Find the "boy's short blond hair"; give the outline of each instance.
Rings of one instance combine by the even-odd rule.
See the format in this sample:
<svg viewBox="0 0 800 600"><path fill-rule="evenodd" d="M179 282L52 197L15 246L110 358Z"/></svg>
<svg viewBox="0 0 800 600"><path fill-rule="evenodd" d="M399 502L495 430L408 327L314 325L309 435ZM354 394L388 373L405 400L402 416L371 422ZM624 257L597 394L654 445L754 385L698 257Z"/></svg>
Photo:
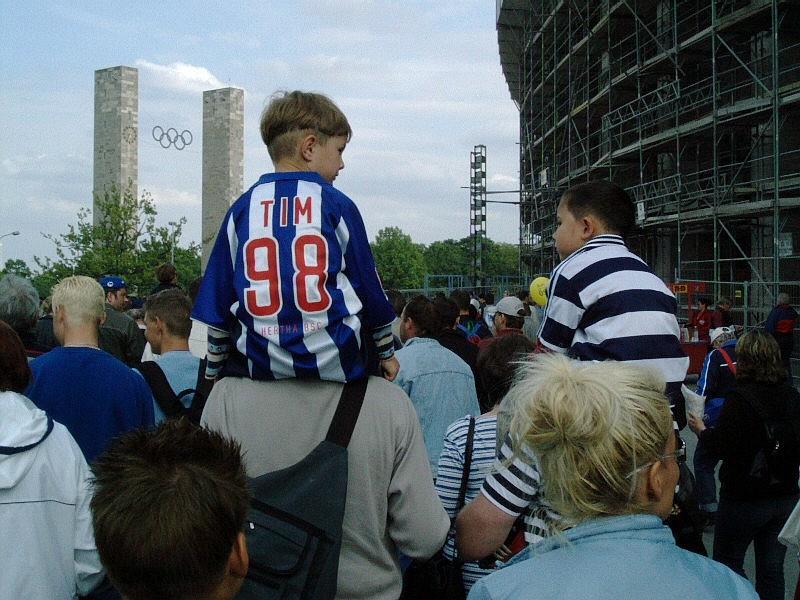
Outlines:
<svg viewBox="0 0 800 600"><path fill-rule="evenodd" d="M345 115L332 100L323 94L299 91L287 92L283 91L275 93L261 114L260 129L262 138L268 149L269 155L274 162L294 155L299 138L309 133L316 133L324 144L329 137L344 136L349 140L352 135L352 130Z"/></svg>
<svg viewBox="0 0 800 600"><path fill-rule="evenodd" d="M578 362L559 354L543 354L522 365L513 386L504 400L513 410L511 433L515 449L527 447L536 458L541 475L543 496L568 523L575 524L595 517L646 512L638 499L638 488L642 483L639 472L661 456L672 432L672 416L664 393L665 383L655 371L622 362Z"/></svg>
<svg viewBox="0 0 800 600"><path fill-rule="evenodd" d="M105 297L103 289L97 281L87 276L73 276L63 279L52 288L52 306L54 311L62 307L66 312L67 322L71 325L75 325L99 321L105 313Z"/></svg>

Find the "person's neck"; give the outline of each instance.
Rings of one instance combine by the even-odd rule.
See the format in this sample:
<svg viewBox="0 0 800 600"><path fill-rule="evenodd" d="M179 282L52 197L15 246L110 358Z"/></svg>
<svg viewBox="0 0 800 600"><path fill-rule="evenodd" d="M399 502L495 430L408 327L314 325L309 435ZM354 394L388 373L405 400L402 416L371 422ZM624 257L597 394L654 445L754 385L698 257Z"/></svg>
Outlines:
<svg viewBox="0 0 800 600"><path fill-rule="evenodd" d="M162 340L159 354L163 355L169 352L176 351L189 351L188 339L172 337L167 339L166 335Z"/></svg>
<svg viewBox="0 0 800 600"><path fill-rule="evenodd" d="M493 416L494 416L498 414L500 410L500 403L499 403L494 405L494 406L491 410L487 412L480 416L488 417Z"/></svg>
<svg viewBox="0 0 800 600"><path fill-rule="evenodd" d="M61 344L65 347L99 347L97 326L93 324L66 328L64 332L64 338Z"/></svg>
<svg viewBox="0 0 800 600"><path fill-rule="evenodd" d="M275 171L276 173L285 172L305 172L309 170L305 164L298 158L292 157L290 158L285 158L280 160L274 164Z"/></svg>

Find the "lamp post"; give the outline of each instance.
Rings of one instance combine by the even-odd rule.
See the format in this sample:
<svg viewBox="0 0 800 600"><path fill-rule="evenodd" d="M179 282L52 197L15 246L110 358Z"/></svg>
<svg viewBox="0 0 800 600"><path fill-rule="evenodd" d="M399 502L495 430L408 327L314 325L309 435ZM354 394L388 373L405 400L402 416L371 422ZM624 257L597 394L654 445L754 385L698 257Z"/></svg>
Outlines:
<svg viewBox="0 0 800 600"><path fill-rule="evenodd" d="M171 237L170 235L171 243L170 248L171 254L170 263L174 265L175 241L175 223L171 222L169 224L171 228Z"/></svg>
<svg viewBox="0 0 800 600"><path fill-rule="evenodd" d="M3 248L2 242L0 242L0 269L4 268L5 264ZM17 230L0 235L0 240L6 237L12 236L16 236L20 235L20 231Z"/></svg>

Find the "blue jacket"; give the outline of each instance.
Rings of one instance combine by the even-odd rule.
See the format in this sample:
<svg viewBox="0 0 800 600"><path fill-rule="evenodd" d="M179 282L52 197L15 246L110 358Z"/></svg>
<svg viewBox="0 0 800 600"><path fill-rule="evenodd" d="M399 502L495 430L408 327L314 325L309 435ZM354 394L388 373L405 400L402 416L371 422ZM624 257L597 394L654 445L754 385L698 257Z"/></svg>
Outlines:
<svg viewBox="0 0 800 600"><path fill-rule="evenodd" d="M640 514L595 519L581 524L557 536L549 538L529 550L529 560L522 560L480 580L472 588L468 600L529 599L577 599L610 600L645 598L649 600L672 600L677 598L757 600L758 596L750 583L723 565L703 556L678 548L670 531L657 516Z"/></svg>
<svg viewBox="0 0 800 600"><path fill-rule="evenodd" d="M442 346L434 338L415 338L408 339L403 348L395 353L401 367L394 383L399 385L410 398L419 418L432 473L436 473L445 433L449 425L467 414L480 414L473 374L467 364L454 353Z"/></svg>
<svg viewBox="0 0 800 600"><path fill-rule="evenodd" d="M699 376L696 389L697 393L709 399L714 398L725 398L735 387L735 372L731 372L726 360L717 348L707 354ZM737 339L732 339L725 342L721 346L729 356L735 367L737 359L735 350Z"/></svg>

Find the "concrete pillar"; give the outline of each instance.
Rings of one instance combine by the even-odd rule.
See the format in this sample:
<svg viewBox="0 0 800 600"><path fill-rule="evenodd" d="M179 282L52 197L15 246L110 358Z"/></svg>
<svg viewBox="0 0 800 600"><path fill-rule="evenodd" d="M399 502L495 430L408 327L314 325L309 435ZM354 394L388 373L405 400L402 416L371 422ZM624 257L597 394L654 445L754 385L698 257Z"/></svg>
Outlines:
<svg viewBox="0 0 800 600"><path fill-rule="evenodd" d="M202 183L202 258L201 267L204 271L218 231L227 210L243 191L243 178L244 90L230 87L215 90L205 91L203 95Z"/></svg>
<svg viewBox="0 0 800 600"><path fill-rule="evenodd" d="M130 192L135 198L138 194L138 70L125 66L118 66L95 71L94 149L93 194L95 198L115 188L121 194ZM95 200L93 204L93 222L96 226L102 219Z"/></svg>

